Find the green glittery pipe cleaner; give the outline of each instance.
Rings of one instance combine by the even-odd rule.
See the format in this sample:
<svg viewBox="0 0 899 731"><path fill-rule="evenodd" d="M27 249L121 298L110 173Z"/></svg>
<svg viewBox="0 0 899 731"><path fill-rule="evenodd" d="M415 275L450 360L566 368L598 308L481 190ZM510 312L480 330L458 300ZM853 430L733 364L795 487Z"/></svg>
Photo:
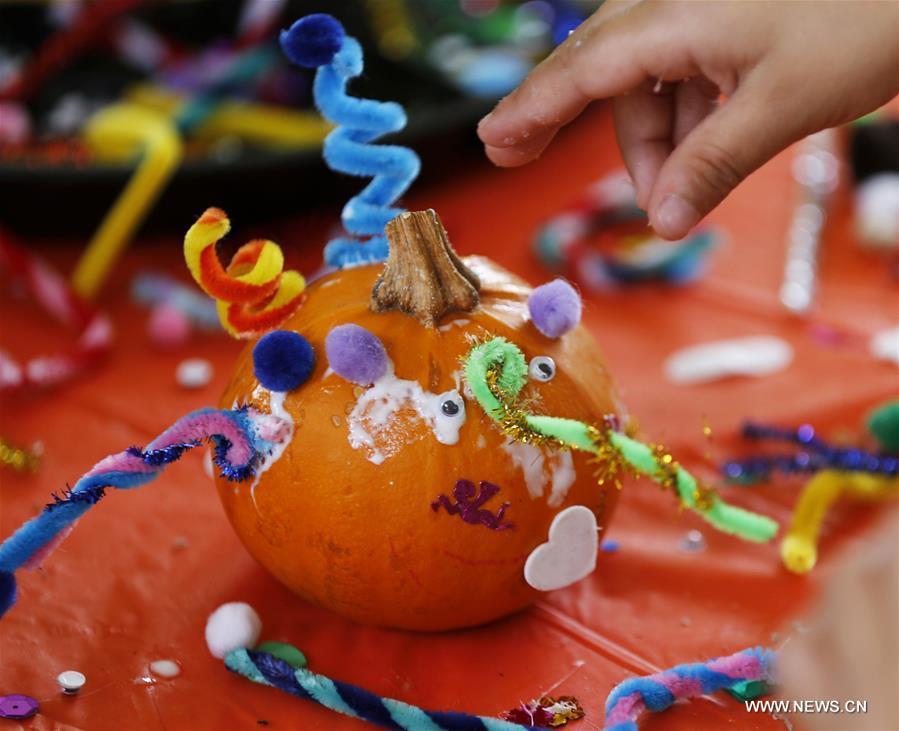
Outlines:
<svg viewBox="0 0 899 731"><path fill-rule="evenodd" d="M533 444L547 444L561 449L585 451L594 454L600 467L599 478L600 484L612 479L617 485L617 475L623 467L674 490L683 506L696 512L718 530L755 542L766 542L776 535L779 525L770 518L727 504L714 491L702 486L662 448L648 445L605 425L598 427L577 420L531 414L517 404L519 393L527 380L528 368L523 354L517 346L500 336L486 342L475 344L464 359L464 377L476 400L507 436L516 441Z"/></svg>

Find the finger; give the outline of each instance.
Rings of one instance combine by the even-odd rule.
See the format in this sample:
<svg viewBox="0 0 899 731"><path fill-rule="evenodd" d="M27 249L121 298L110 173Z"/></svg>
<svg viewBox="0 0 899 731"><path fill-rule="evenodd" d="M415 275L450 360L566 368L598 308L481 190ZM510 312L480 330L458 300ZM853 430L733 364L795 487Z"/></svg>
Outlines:
<svg viewBox="0 0 899 731"><path fill-rule="evenodd" d="M675 146L681 144L685 137L716 108L720 92L716 84L703 77L695 77L678 84L675 93L674 108L675 108L672 139Z"/></svg>
<svg viewBox="0 0 899 731"><path fill-rule="evenodd" d="M673 240L681 238L736 187L746 176L787 146L808 132L807 111L783 94L772 94L757 68L729 100L720 106L689 133L673 151L662 167L652 191L649 208L650 222L660 236ZM770 112L774 109L778 110L776 116Z"/></svg>
<svg viewBox="0 0 899 731"><path fill-rule="evenodd" d="M537 159L555 135L557 130L549 129L530 137L527 132L519 144L511 146L499 146L485 145L485 151L489 159L495 164L501 167L515 167Z"/></svg>
<svg viewBox="0 0 899 731"><path fill-rule="evenodd" d="M623 159L635 186L637 204L645 210L658 173L673 147L671 140L674 115L674 97L672 92L657 93L654 86L644 84L639 90L614 98L613 107L616 134Z"/></svg>
<svg viewBox="0 0 899 731"><path fill-rule="evenodd" d="M667 12L665 5L648 5L640 3L598 21L592 18L583 24L543 62L537 66L519 87L499 104L495 110L481 121L477 134L488 147L523 147L526 151L532 139L550 137L562 126L578 115L591 100L617 95L633 89L648 78L643 56L647 48L654 55L654 37ZM676 78L693 75L695 69L687 53L666 54L665 70ZM527 150L519 159L523 163L528 157Z"/></svg>

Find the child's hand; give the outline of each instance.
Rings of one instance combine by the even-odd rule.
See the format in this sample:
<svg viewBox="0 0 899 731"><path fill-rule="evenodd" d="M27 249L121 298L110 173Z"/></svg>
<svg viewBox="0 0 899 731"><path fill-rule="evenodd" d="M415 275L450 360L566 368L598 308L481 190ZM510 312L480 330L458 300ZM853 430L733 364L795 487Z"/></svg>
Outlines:
<svg viewBox="0 0 899 731"><path fill-rule="evenodd" d="M561 126L576 118L593 99L613 97L618 140L626 164L635 183L638 203L646 210L658 235L679 239L750 173L788 145L817 130L845 123L877 108L899 92L899 1L876 2L709 2L609 0L587 20L478 126L489 158L499 166L518 166L537 158ZM719 94L729 99L718 105Z"/></svg>

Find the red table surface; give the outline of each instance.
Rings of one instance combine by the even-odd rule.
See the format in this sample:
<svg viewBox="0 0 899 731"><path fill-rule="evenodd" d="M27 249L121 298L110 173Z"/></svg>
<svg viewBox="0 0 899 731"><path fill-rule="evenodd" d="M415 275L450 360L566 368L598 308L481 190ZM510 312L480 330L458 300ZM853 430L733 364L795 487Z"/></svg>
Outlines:
<svg viewBox="0 0 899 731"><path fill-rule="evenodd" d="M826 518L819 565L809 577L792 576L781 567L776 544L752 545L715 533L650 484L628 484L607 537L621 542L617 553L601 553L596 573L573 587L549 594L531 610L478 629L429 635L359 626L304 603L267 575L242 548L227 522L198 453L187 456L146 489L110 494L38 571L20 573L20 602L0 624L0 694L25 693L41 700L41 714L25 722L0 721L0 730L253 729L264 719L272 729L362 729L365 725L235 676L207 652L202 631L209 613L224 601L248 601L264 619L263 638L291 642L305 651L314 670L423 707L494 715L550 688L579 697L589 715L580 728L601 728L603 700L614 685L629 676L775 641L817 593L841 547L861 537L879 508L841 504ZM897 321L897 289L883 261L860 250L853 239L849 193L841 190L834 202L823 245L819 296L813 319L842 333L840 344L821 344L805 321L789 316L776 300L794 194L788 152L758 171L710 219L727 232L727 243L714 254L708 276L690 288L646 286L586 299L585 320L601 342L625 398L647 435L669 445L688 467L708 476L716 463L747 449L737 435L745 417L790 425L810 421L828 433L859 436L865 412L897 391L897 370L867 354L867 337ZM154 351L145 334L146 312L129 301L128 286L135 273L152 265L186 278L177 237L130 249L99 301L115 320L117 339L111 356L100 369L51 393L10 396L1 403L0 435L17 444L41 440L47 453L36 475L2 472L0 535L5 536L101 457L132 444L145 444L182 413L217 401L240 345L222 336L201 336L175 352ZM533 165L505 172L478 162L438 187L415 190L405 204L438 209L459 253L484 253L536 283L549 278L530 254L534 226L572 202L589 182L620 166L608 112L599 108L569 130ZM790 368L763 379L743 378L687 387L668 383L661 369L666 355L694 342L764 333L790 341L796 356ZM738 701L724 695L683 704L642 724L646 730L783 729L783 723L766 714L748 714ZM0 301L2 344L23 355L58 346L60 332L33 305L6 293ZM316 267L329 223L320 215L234 234L233 242L263 234L281 236L292 264L309 273ZM800 484L781 480L767 487L725 489L731 501L787 521ZM174 382L175 365L189 355L209 358L217 367L213 383L198 391L183 391ZM89 682L75 698L60 695L55 678L65 668L83 671ZM148 662L176 658L183 670L174 680L149 682ZM680 551L680 539L691 528L701 528L709 545L704 553ZM82 241L54 253L53 262L69 272ZM215 202L196 191L196 213ZM710 445L701 432L706 419L714 430ZM240 210L228 214L240 229Z"/></svg>

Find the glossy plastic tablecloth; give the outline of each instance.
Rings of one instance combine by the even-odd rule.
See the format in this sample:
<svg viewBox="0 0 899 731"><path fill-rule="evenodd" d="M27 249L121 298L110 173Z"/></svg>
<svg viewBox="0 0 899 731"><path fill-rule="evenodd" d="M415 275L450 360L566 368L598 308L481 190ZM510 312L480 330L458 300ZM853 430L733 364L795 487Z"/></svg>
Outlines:
<svg viewBox="0 0 899 731"><path fill-rule="evenodd" d="M199 454L189 454L150 487L108 496L36 573L21 572L21 601L0 624L0 694L20 692L39 698L43 711L23 727L37 730L252 729L267 720L269 729L361 729L365 725L234 676L207 652L202 632L208 613L225 601L251 602L264 620L264 638L288 641L304 649L314 670L429 708L495 714L550 689L579 697L589 715L578 727L599 728L604 697L615 684L628 676L761 644L776 644L820 587L838 550L865 530L877 508L840 504L825 521L821 564L810 577L792 576L781 567L776 545L751 545L715 533L693 515L677 513L669 496L650 484L628 484L607 538L621 542L617 553L601 553L596 573L573 587L549 594L532 610L479 629L432 636L361 627L305 604L269 577L245 552L227 523ZM823 246L820 289L813 324L788 316L776 301L794 196L787 153L756 173L711 219L728 233L706 279L688 288L641 287L587 300L585 318L604 348L627 402L648 435L671 446L684 463L701 474L745 447L737 437L740 422L747 417L790 425L808 420L832 433L852 437L867 410L897 390L897 370L867 354L867 338L897 321L896 285L883 262L862 253L853 241L848 194L837 195ZM187 410L216 403L239 345L223 337L203 336L173 353L156 352L143 334L147 315L128 300L128 283L136 272L152 265L184 276L176 237L131 249L100 301L114 318L118 341L103 368L54 392L3 400L0 435L22 445L41 439L47 456L34 476L0 472L0 534L5 536L101 457L132 444L143 444ZM509 172L476 163L439 187L417 191L406 201L410 208L436 207L460 253L485 253L537 283L548 278L529 253L534 226L574 200L586 184L619 165L608 114L599 109L561 137L537 164ZM666 382L661 364L669 353L689 343L754 334L773 334L789 340L796 352L793 365L776 375L685 387ZM647 731L784 728L767 714L749 715L737 700L724 696L687 703L644 723ZM5 292L1 301L2 344L23 355L57 345L62 336L34 306ZM330 222L319 216L234 235L271 235L287 245L292 263L312 272ZM800 485L783 481L754 489L730 488L727 498L786 522ZM183 391L174 382L174 366L188 355L210 358L217 368L213 383L198 391ZM60 695L54 678L65 668L83 671L89 682L75 698ZM149 682L148 662L164 658L178 660L183 672L174 680ZM691 527L704 531L709 549L695 554L679 550L681 539ZM74 245L53 255L54 263L69 271L77 253ZM196 211L216 203L196 190ZM701 433L706 420L714 428L711 444ZM19 728L18 722L0 720L0 731ZM231 218L240 228L240 210L231 210Z"/></svg>

